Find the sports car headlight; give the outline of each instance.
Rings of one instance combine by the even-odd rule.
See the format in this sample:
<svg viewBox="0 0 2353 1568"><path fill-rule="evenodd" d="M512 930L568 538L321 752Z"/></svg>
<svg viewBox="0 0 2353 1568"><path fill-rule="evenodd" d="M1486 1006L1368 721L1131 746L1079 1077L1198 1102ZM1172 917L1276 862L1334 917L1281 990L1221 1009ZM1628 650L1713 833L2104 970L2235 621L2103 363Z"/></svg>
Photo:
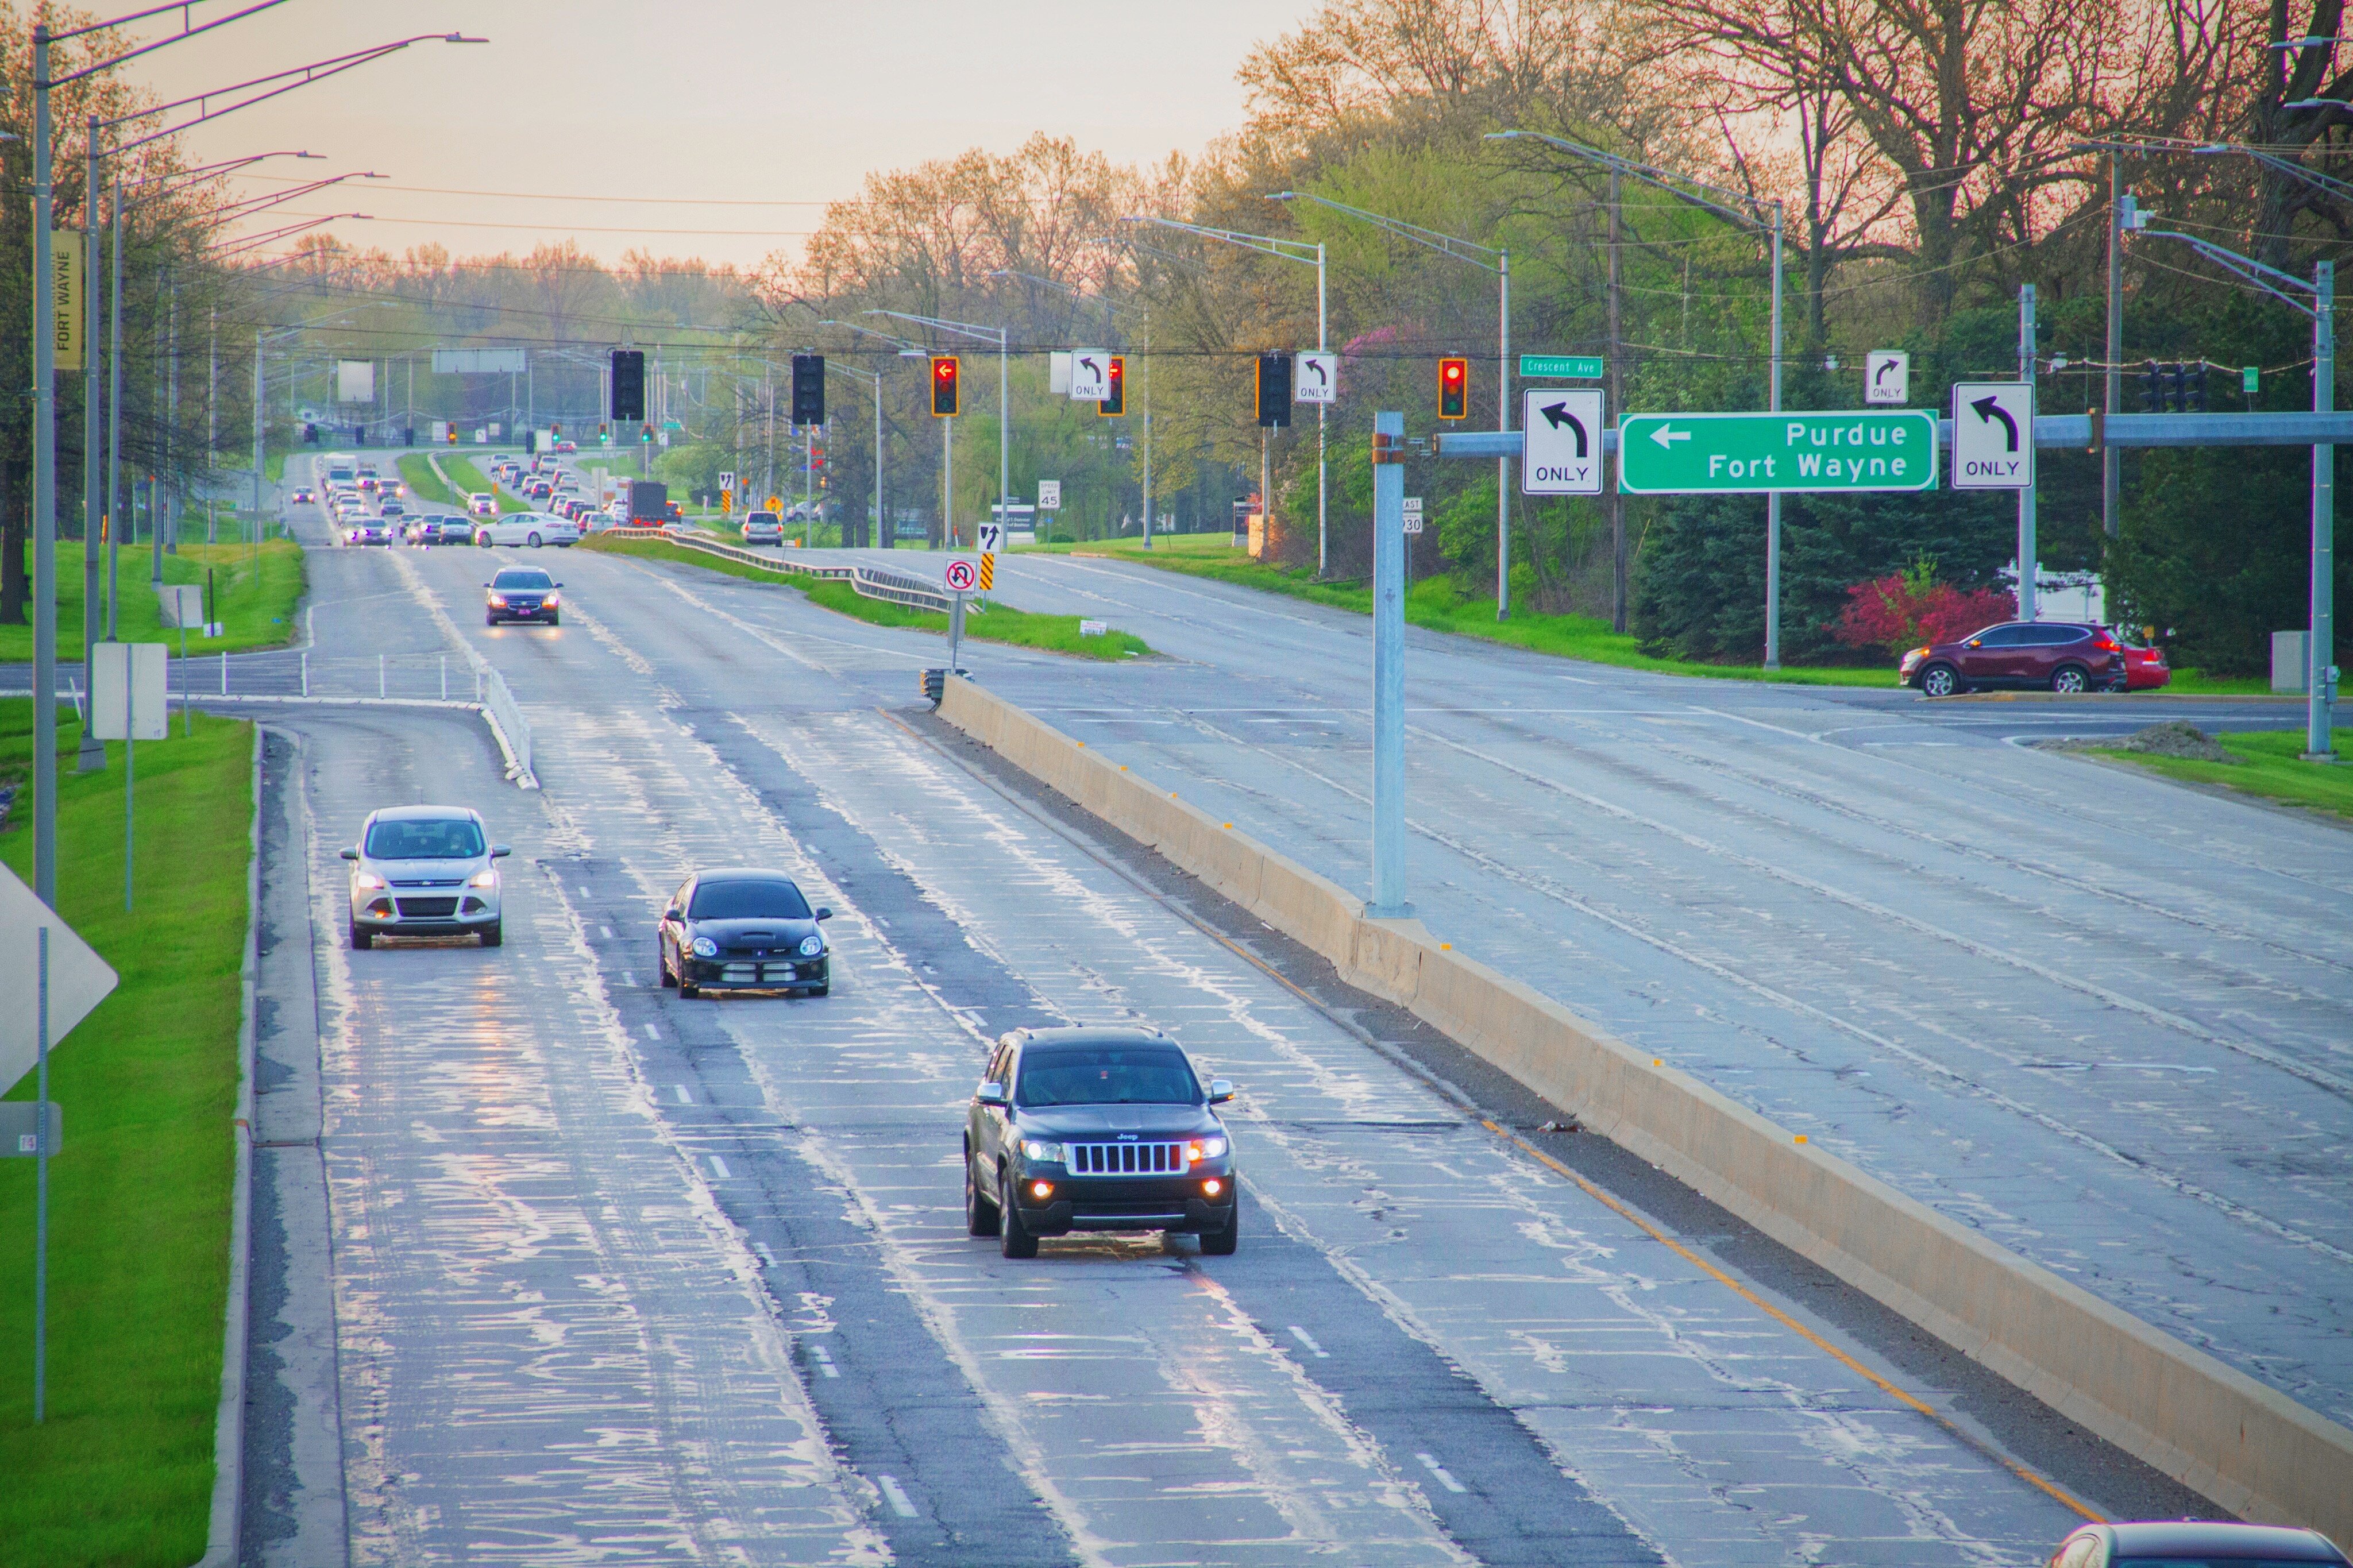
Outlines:
<svg viewBox="0 0 2353 1568"><path fill-rule="evenodd" d="M1022 1152L1027 1159L1033 1161L1060 1163L1066 1158L1066 1148L1063 1142L1030 1140L1023 1142Z"/></svg>
<svg viewBox="0 0 2353 1568"><path fill-rule="evenodd" d="M805 956L816 956L823 953L825 950L822 937L813 934L803 940L799 946L799 952Z"/></svg>
<svg viewBox="0 0 2353 1568"><path fill-rule="evenodd" d="M696 937L691 946L697 956L707 958L715 957L718 952L717 945L713 940L707 937Z"/></svg>
<svg viewBox="0 0 2353 1568"><path fill-rule="evenodd" d="M486 867L470 879L470 886L480 889L489 889L496 886L499 879L497 869L493 867Z"/></svg>
<svg viewBox="0 0 2353 1568"><path fill-rule="evenodd" d="M1228 1141L1220 1136L1191 1141L1187 1146L1188 1163L1198 1163L1206 1159L1215 1159L1226 1155L1229 1147Z"/></svg>

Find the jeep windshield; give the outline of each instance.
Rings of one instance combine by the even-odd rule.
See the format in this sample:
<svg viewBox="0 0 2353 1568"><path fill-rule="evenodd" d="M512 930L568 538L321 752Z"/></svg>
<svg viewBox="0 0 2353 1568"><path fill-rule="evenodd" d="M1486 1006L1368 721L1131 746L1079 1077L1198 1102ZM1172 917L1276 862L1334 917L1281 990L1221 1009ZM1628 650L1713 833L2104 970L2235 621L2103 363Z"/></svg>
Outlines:
<svg viewBox="0 0 2353 1568"><path fill-rule="evenodd" d="M1180 1052L1163 1047L1064 1047L1053 1050L1024 1052L1015 1100L1022 1107L1121 1104L1195 1104L1202 1095L1188 1062Z"/></svg>

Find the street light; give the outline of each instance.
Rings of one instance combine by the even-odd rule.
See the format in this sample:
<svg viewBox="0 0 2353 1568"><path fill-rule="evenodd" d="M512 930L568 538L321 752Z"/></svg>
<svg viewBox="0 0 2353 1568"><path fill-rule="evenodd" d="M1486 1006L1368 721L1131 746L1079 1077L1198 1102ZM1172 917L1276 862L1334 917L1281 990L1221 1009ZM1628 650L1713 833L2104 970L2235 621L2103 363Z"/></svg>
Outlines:
<svg viewBox="0 0 2353 1568"><path fill-rule="evenodd" d="M1143 448L1142 499L1143 523L1142 549L1151 552L1154 516L1153 486L1152 408L1150 395L1150 310L1148 304L1142 308L1144 353L1140 406L1144 435ZM1002 268L987 274L990 278L1013 277L1060 289L1083 301L1085 295L1075 286L1055 279ZM1106 313L1106 333L1115 335L1113 314L1123 308L1106 292L1101 298Z"/></svg>
<svg viewBox="0 0 2353 1568"><path fill-rule="evenodd" d="M1498 431L1510 430L1510 276L1508 249L1489 247L1361 209L1311 192L1284 192L1273 194L1268 199L1280 202L1308 201L1373 225L1386 232L1496 275L1499 282ZM1496 619L1509 619L1509 515L1508 458L1497 458L1497 510Z"/></svg>
<svg viewBox="0 0 2353 1568"><path fill-rule="evenodd" d="M2307 692L2307 741L2305 761L2333 762L2333 710L2337 672L2334 658L2333 596L2333 446L2316 444L2313 447L2311 497L2310 626L2306 674ZM2308 282L2196 236L2136 226L2133 231L2148 237L2181 241L2255 288L2311 318L2314 331L2313 407L2316 415L2334 412L2334 263L2325 260L2316 262L2314 278Z"/></svg>
<svg viewBox="0 0 2353 1568"><path fill-rule="evenodd" d="M1008 363L1008 336L1007 330L892 310L876 309L860 312L911 321L986 342L995 340L1000 351L1000 482L997 503L1001 521L1009 503L1009 412ZM954 549L952 468L944 470L944 521L948 531L947 544ZM944 452L952 463L952 437L954 419L944 424Z"/></svg>
<svg viewBox="0 0 2353 1568"><path fill-rule="evenodd" d="M1535 132L1517 130L1486 133L1489 140L1531 139L1608 168L1614 179L1620 176L1635 178L1688 204L1770 237L1772 275L1768 410L1778 413L1782 398L1784 208L1779 199L1765 203L1755 197L1560 137ZM1781 496L1778 490L1767 492L1767 542L1765 669L1779 669L1779 572ZM1769 208L1769 222L1762 215Z"/></svg>
<svg viewBox="0 0 2353 1568"><path fill-rule="evenodd" d="M1317 352L1328 352L1328 339L1325 249L1324 245L1195 225L1155 216L1135 216L1120 220L1128 224L1151 224L1223 242L1279 258L1314 266L1316 271L1318 320ZM1328 478L1326 450L1328 405L1318 404L1318 577L1325 576L1328 565ZM1261 506L1271 512L1272 507L1263 433Z"/></svg>
<svg viewBox="0 0 2353 1568"><path fill-rule="evenodd" d="M260 0L202 25L193 24L193 5L206 0L174 0L120 16L52 33L45 15L34 24L30 69L35 96L33 172L35 202L34 332L35 692L34 702L35 892L53 909L56 898L56 555L55 300L52 255L53 154L49 105L52 89L100 74L160 49L280 5L286 0ZM489 40L454 33L414 37L142 110L143 119L195 105L199 112L183 121L112 149L117 154L372 61L417 42L483 43ZM182 31L53 78L49 67L50 46L174 12L182 15ZM85 191L86 221L95 246L95 180ZM210 100L248 92L216 108Z"/></svg>

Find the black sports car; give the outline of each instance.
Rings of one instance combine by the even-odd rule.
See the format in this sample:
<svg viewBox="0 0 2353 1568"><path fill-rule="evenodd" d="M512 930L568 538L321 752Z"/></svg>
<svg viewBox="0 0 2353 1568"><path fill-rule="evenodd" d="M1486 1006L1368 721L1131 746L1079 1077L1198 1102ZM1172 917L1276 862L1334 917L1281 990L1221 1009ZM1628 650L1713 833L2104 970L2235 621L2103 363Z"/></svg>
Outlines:
<svg viewBox="0 0 2353 1568"><path fill-rule="evenodd" d="M997 1042L970 1105L965 1138L965 1194L969 1235L998 1237L1005 1258L1034 1258L1039 1237L1097 1230L1196 1233L1205 1255L1230 1255L1237 1251L1240 1216L1235 1163L1229 1134L1211 1108L1233 1099L1233 1085L1215 1079L1204 1089L1187 1055L1173 1038L1154 1028L1084 1026L1014 1030Z"/></svg>
<svg viewBox="0 0 2353 1568"><path fill-rule="evenodd" d="M560 624L560 585L544 571L533 568L515 568L499 572L486 586L486 625L495 626L511 620L541 621L552 626Z"/></svg>
<svg viewBox="0 0 2353 1568"><path fill-rule="evenodd" d="M812 910L796 883L780 872L752 868L699 871L676 891L661 916L658 934L658 963L662 984L691 998L706 990L797 990L820 997L829 992L829 949L818 926L834 914L828 907Z"/></svg>

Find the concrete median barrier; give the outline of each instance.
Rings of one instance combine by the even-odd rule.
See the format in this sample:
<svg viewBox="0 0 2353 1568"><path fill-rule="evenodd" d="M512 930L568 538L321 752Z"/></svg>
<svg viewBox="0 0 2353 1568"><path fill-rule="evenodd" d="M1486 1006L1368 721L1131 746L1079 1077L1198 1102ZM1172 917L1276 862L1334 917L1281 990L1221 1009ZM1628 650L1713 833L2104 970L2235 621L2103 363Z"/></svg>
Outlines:
<svg viewBox="0 0 2353 1568"><path fill-rule="evenodd" d="M1368 921L1357 896L1171 796L1163 782L1146 780L968 681L951 679L939 711L950 723L1331 962L1346 982L1398 1005L1611 1139L2129 1453L2248 1519L2307 1525L2353 1542L2353 1432L2104 1301L1612 1036L1542 993L1441 944L1417 921Z"/></svg>

